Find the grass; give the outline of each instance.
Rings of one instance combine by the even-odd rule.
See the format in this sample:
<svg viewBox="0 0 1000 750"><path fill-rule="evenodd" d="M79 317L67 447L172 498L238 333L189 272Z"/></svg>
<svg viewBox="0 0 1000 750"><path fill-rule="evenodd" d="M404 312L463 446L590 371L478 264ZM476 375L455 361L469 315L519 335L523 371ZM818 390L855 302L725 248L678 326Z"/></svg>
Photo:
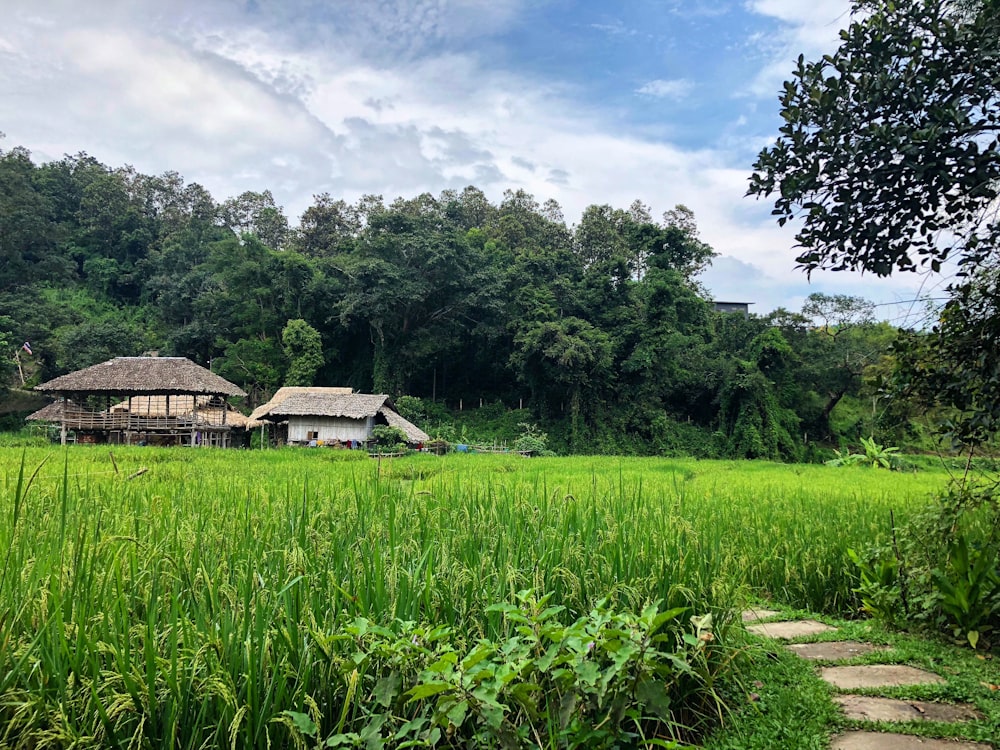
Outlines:
<svg viewBox="0 0 1000 750"><path fill-rule="evenodd" d="M615 606L637 612L650 602L713 616L718 637L727 634L733 610L749 596L830 614L858 611L845 548L887 536L890 508L900 523L946 481L944 473L894 474L857 468L619 458L524 459L507 456L419 456L380 462L332 451L115 448L0 448L0 548L8 551L0 597L0 745L19 747L173 746L278 746L299 741L282 720L285 711L309 712L322 727L351 721L364 699L342 628L355 617L386 624L399 620L443 625L459 651L481 640L510 638L511 630L494 606L528 589L543 593L571 619L584 616L605 596Z"/></svg>

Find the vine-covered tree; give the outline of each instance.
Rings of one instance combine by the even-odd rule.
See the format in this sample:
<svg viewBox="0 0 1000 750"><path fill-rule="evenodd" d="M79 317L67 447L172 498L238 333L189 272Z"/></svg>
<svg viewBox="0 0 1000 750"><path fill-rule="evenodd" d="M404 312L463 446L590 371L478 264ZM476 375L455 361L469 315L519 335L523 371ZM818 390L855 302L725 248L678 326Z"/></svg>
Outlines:
<svg viewBox="0 0 1000 750"><path fill-rule="evenodd" d="M314 386L314 379L317 371L323 364L322 342L319 332L304 320L300 318L288 321L282 332L282 342L285 354L289 361L288 369L284 381L286 386Z"/></svg>

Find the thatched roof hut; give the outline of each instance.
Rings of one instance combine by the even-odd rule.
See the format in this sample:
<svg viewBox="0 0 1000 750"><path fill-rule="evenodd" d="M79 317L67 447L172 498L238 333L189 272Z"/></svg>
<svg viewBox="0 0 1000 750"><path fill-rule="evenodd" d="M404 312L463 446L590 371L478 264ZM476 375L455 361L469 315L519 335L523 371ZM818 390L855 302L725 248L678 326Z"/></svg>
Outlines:
<svg viewBox="0 0 1000 750"><path fill-rule="evenodd" d="M273 417L310 416L341 417L351 419L359 419L376 415L389 398L385 395L355 394L305 394L291 395L269 410L268 414Z"/></svg>
<svg viewBox="0 0 1000 750"><path fill-rule="evenodd" d="M34 389L48 393L83 393L100 395L157 394L202 394L232 396L243 396L247 395L241 388L210 371L183 357L120 357L59 377L39 385Z"/></svg>
<svg viewBox="0 0 1000 750"><path fill-rule="evenodd" d="M251 419L278 422L288 420L292 426L291 438L295 430L295 424L302 425L309 421L330 420L340 420L364 422L369 426L369 431L366 437L370 436L370 427L379 421L402 430L410 443L423 443L430 439L427 434L398 414L389 396L382 394L358 394L336 389L303 389L298 392L283 394L282 398L272 400L253 412Z"/></svg>
<svg viewBox="0 0 1000 750"><path fill-rule="evenodd" d="M69 430L74 431L76 438L90 442L158 442L162 444L179 443L227 446L232 425L228 418L232 413L240 427L246 420L225 405L226 397L247 395L238 386L185 358L179 357L119 357L49 381L38 386L35 390L58 395L64 403L73 397L80 406L65 405L60 416L62 443L67 442ZM196 398L210 400L218 421L200 411ZM137 413L133 408L134 397L146 398L150 408ZM185 400L192 408L186 411L176 408L171 402L177 399ZM111 400L124 398L129 406L112 409ZM163 409L152 409L152 399L163 397ZM93 401L104 401L104 409L94 408Z"/></svg>
<svg viewBox="0 0 1000 750"><path fill-rule="evenodd" d="M248 427L252 428L260 426L264 416L270 413L272 409L280 405L288 398L295 395L309 394L314 395L346 395L354 393L351 387L314 387L284 386L279 389L268 402L258 407L250 414Z"/></svg>

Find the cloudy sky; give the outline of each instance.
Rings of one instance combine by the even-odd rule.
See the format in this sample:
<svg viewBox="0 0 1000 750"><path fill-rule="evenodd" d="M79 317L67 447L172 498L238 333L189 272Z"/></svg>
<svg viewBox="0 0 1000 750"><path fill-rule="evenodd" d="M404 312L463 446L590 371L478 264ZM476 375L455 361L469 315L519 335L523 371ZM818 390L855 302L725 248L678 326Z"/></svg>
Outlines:
<svg viewBox="0 0 1000 750"><path fill-rule="evenodd" d="M131 164L144 173L176 172L207 187L218 201L247 190L271 190L293 222L321 191L351 201L368 192L391 198L475 184L496 201L508 187L559 201L570 224L592 203L625 208L638 197L658 216L680 202L693 209L704 237L721 255L703 281L717 299L752 301L760 314L780 305L796 310L811 291L858 294L882 304L880 316L904 323L923 309L907 300L934 291L936 280L913 276L884 280L847 274L821 274L809 282L794 267L794 229L774 226L767 205L743 197L754 156L778 132L777 92L800 51L811 58L835 49L838 30L849 22L849 0L164 0L1 0L0 16L0 149L25 145L39 162L84 150L108 165Z"/></svg>

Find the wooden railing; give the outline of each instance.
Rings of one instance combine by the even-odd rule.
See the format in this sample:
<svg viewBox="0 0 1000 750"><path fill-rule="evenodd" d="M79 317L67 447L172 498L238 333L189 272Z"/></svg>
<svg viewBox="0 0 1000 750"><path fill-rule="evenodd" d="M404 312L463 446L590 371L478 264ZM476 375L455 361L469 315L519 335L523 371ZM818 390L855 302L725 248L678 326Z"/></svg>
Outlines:
<svg viewBox="0 0 1000 750"><path fill-rule="evenodd" d="M65 424L68 429L90 431L166 432L203 431L228 431L231 426L214 424L189 416L158 416L134 414L126 412L96 412L70 409L65 412Z"/></svg>

